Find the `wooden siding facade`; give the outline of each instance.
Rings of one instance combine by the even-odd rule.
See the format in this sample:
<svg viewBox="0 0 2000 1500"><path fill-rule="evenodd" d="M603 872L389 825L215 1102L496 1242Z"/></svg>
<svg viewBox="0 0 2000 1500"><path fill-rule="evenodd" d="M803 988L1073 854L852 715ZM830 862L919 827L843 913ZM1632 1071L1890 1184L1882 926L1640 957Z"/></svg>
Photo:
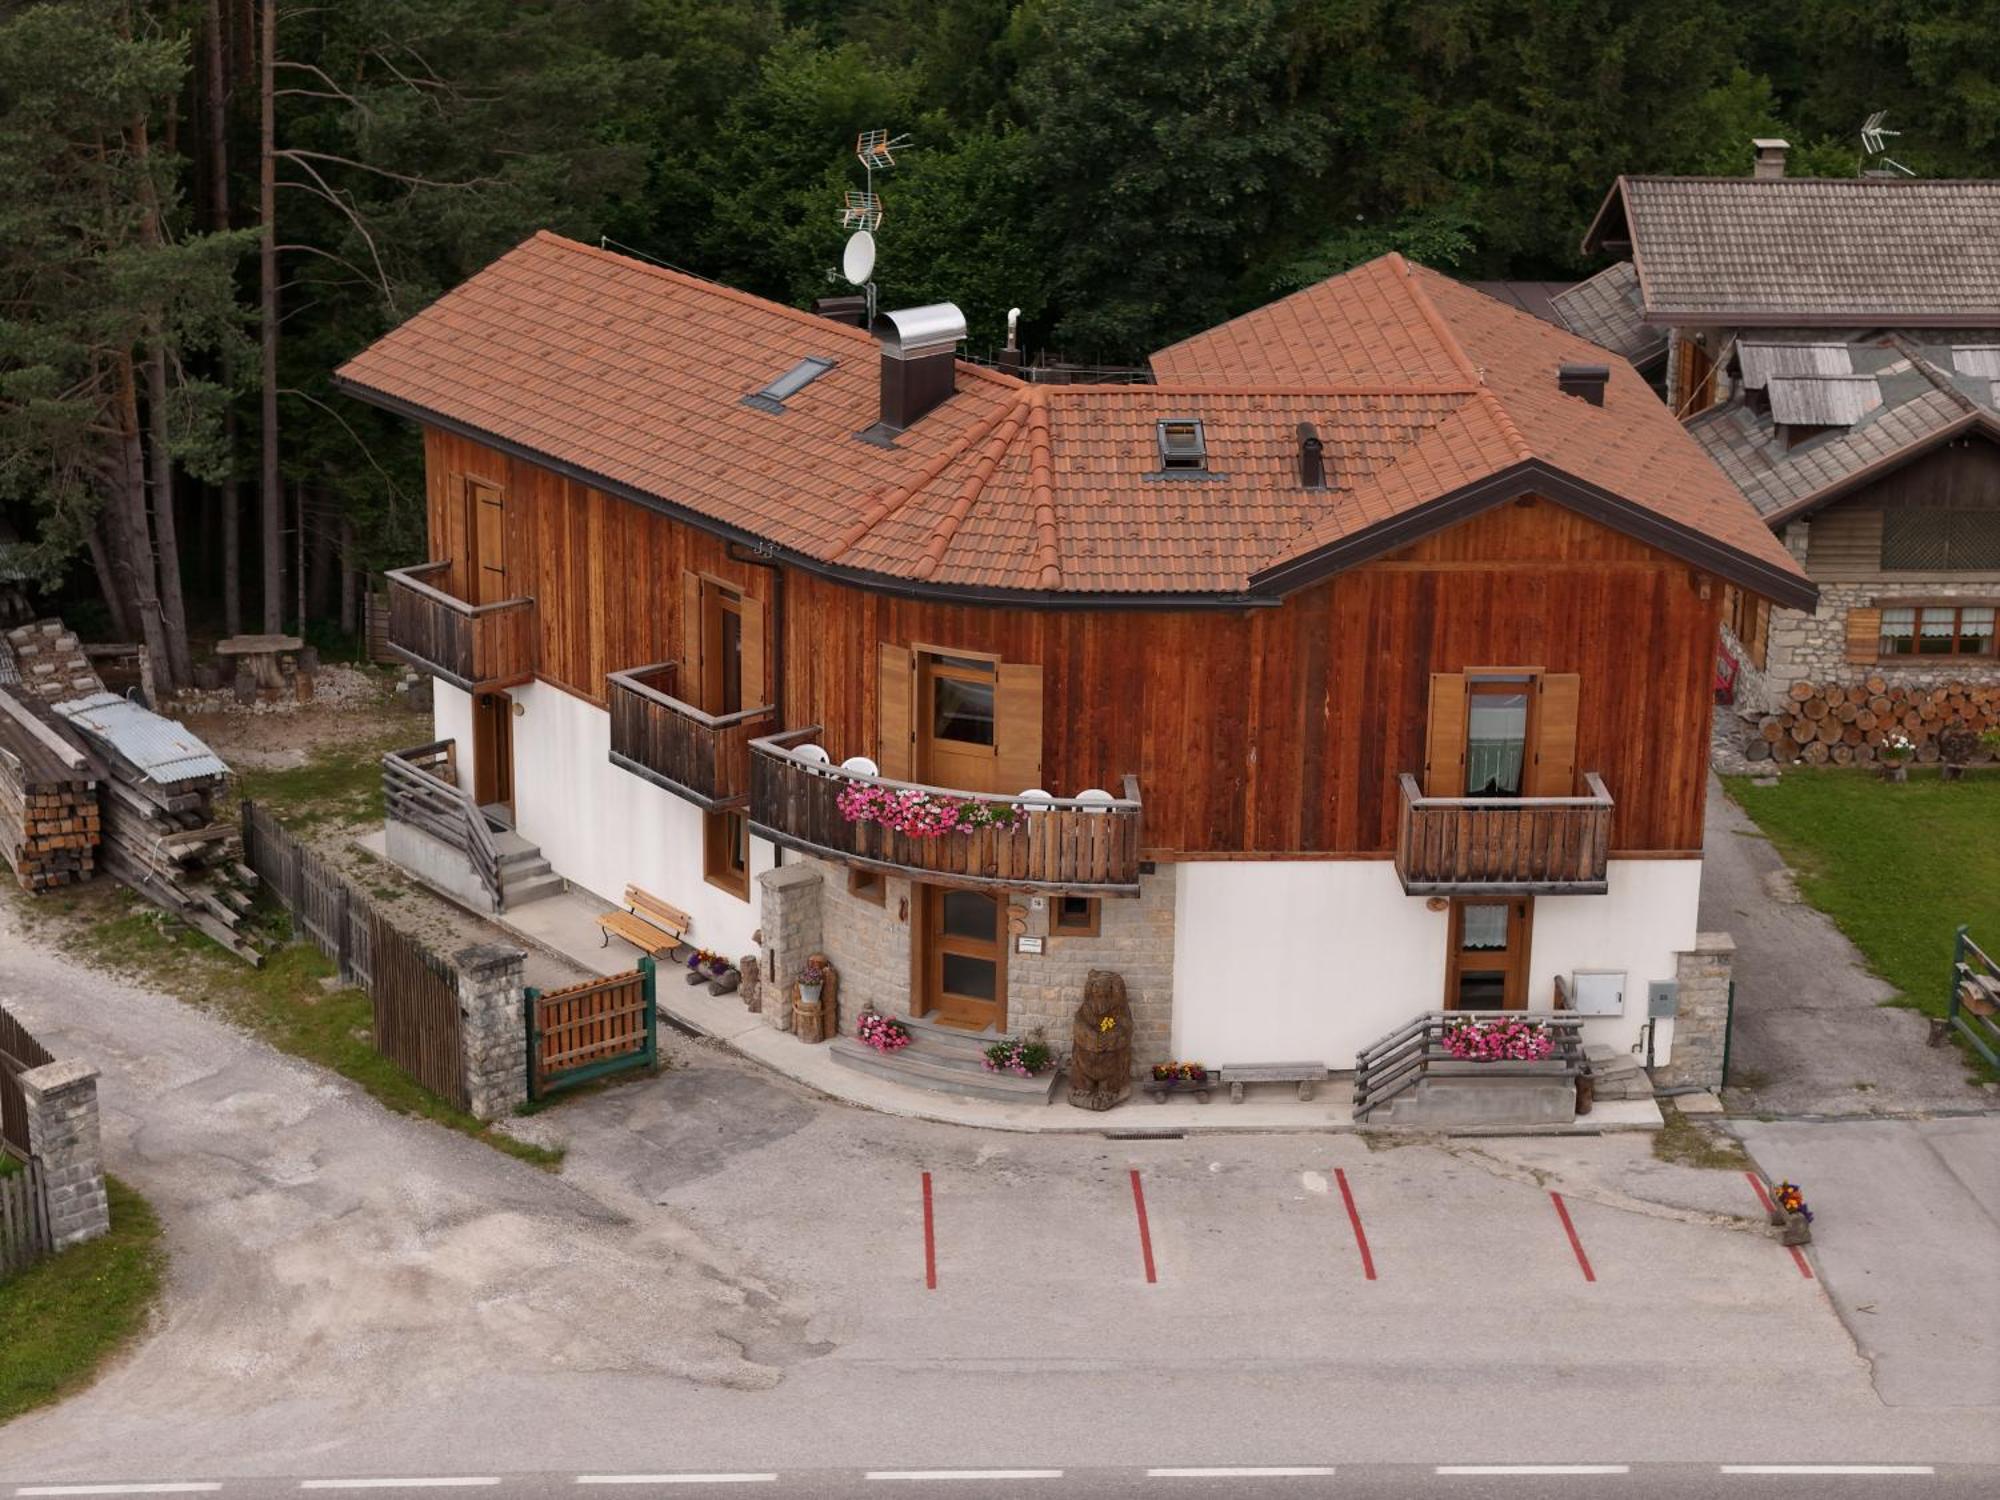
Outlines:
<svg viewBox="0 0 2000 1500"><path fill-rule="evenodd" d="M2000 583L2000 569L1936 571L1887 570L1881 565L1885 510L2000 511L2000 446L1980 436L1960 437L1808 515L1806 570L1814 582L1961 582Z"/></svg>
<svg viewBox="0 0 2000 1500"><path fill-rule="evenodd" d="M1275 606L1236 610L1034 609L894 597L789 567L784 582L782 729L819 723L832 759L880 752L882 644L952 649L1041 666L1041 786L1062 797L1136 776L1144 797L1147 857L1389 857L1397 846L1401 773L1423 771L1430 675L1491 666L1577 673L1581 684L1574 766L1601 776L1615 802L1610 838L1613 855L1696 855L1701 847L1713 662L1723 586L1687 564L1551 502L1530 497L1504 504L1415 544L1304 589ZM504 488L508 586L535 597L540 678L604 705L607 674L679 655L684 571L715 577L769 609L771 570L731 559L723 540L458 436L427 432L432 557L452 561L451 587L466 587L468 479ZM756 671L770 671L775 627Z"/></svg>

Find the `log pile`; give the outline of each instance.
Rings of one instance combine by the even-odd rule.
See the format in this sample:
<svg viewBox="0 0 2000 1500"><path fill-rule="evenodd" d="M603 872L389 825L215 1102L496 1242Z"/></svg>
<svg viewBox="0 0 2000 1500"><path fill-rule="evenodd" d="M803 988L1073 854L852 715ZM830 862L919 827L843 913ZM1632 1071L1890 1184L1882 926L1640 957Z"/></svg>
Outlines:
<svg viewBox="0 0 2000 1500"><path fill-rule="evenodd" d="M1898 732L1912 741L1916 763L1931 764L1943 759L1938 736L1958 724L1975 734L2000 723L2000 685L1954 683L1933 687L1908 687L1880 674L1851 684L1794 683L1781 711L1761 718L1744 751L1749 759L1820 765L1874 764L1885 739Z"/></svg>
<svg viewBox="0 0 2000 1500"><path fill-rule="evenodd" d="M85 753L5 689L0 689L0 853L23 888L37 892L89 879L94 870L100 835L98 785L103 771Z"/></svg>
<svg viewBox="0 0 2000 1500"><path fill-rule="evenodd" d="M226 787L227 769L198 738L181 726L106 693L57 706L57 711L101 759L107 774L103 783L102 867L152 902L255 965L263 962L263 946L248 924L258 879L243 861L240 834L235 823L217 820L215 803Z"/></svg>

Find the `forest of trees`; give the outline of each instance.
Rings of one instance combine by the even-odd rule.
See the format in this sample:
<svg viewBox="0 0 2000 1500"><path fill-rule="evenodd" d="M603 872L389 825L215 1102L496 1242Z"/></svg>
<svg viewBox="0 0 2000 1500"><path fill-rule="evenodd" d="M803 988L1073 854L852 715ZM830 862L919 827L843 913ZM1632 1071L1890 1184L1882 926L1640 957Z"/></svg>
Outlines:
<svg viewBox="0 0 2000 1500"><path fill-rule="evenodd" d="M358 580L422 549L421 472L412 431L331 391L340 361L537 228L614 243L799 305L835 290L840 192L862 186L851 143L869 126L914 138L888 179L877 280L888 303L954 299L968 312L974 353L997 346L1007 306L1023 308L1027 347L1114 364L1393 247L1463 277L1575 275L1580 234L1618 172L1746 173L1751 136L1788 136L1796 172L1851 176L1864 115L1888 109L1898 158L1924 176L1993 176L2000 149L2000 0L1806 0L1780 9L1716 0L883 0L0 0L0 574L95 633L146 642L163 684L189 681L190 641L261 628L353 629Z"/></svg>

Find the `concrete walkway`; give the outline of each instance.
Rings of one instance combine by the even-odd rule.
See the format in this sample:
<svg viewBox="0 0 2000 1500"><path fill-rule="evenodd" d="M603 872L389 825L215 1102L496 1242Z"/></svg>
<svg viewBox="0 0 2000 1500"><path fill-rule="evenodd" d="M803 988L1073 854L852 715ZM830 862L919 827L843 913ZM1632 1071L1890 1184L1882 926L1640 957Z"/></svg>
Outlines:
<svg viewBox="0 0 2000 1500"><path fill-rule="evenodd" d="M1896 991L1868 969L1865 959L1828 917L1802 900L1790 869L1752 821L1710 778L1700 923L1704 931L1729 931L1737 944L1733 1041L1727 1101L1735 1114L1881 1116L1996 1108L2000 1095L1979 1086L1955 1048L1926 1046L1928 1022L1915 1011L1883 1005ZM1940 975L1948 965L1948 955L1940 955Z"/></svg>
<svg viewBox="0 0 2000 1500"><path fill-rule="evenodd" d="M748 1058L837 1100L890 1115L1015 1132L1099 1133L1137 1131L1180 1133L1355 1130L1349 1085L1338 1075L1304 1103L1283 1086L1256 1089L1238 1106L1219 1090L1205 1106L1189 1096L1158 1103L1141 1096L1105 1114L1071 1108L1061 1087L1050 1102L1007 1102L914 1088L853 1070L837 1063L828 1047L802 1044L793 1034L776 1030L735 995L711 996L704 986L688 986L677 973L661 973L659 1003L675 1023L726 1044ZM583 893L574 891L528 904L498 919L502 926L533 945L603 975L629 970L639 950L615 938L606 947L596 917L608 907ZM1508 1130L1496 1134L1589 1134L1661 1128L1661 1115L1652 1100L1600 1101L1590 1115L1571 1125Z"/></svg>

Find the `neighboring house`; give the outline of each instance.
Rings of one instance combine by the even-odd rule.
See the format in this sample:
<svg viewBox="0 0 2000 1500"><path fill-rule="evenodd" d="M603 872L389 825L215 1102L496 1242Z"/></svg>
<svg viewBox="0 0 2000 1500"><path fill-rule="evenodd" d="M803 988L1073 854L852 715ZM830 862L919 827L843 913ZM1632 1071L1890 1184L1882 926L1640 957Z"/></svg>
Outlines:
<svg viewBox="0 0 2000 1500"><path fill-rule="evenodd" d="M1922 180L1873 176L1835 181L1784 177L1785 142L1757 141L1756 176L1742 179L1620 177L1584 239L1585 252L1629 255L1610 270L1633 278L1640 322L1667 339L1666 390L1676 412L1822 588L1818 613L1778 609L1740 592L1730 597L1724 648L1740 667L1739 704L1763 709L1796 683L1850 682L1880 674L1907 684L2000 680L1994 628L2000 568L2000 182Z"/></svg>
<svg viewBox="0 0 2000 1500"><path fill-rule="evenodd" d="M1388 256L1158 353L1154 385L1042 386L956 359L964 321L949 304L885 314L877 334L540 233L344 366L340 386L425 428L432 563L391 575L394 648L436 676L436 721L478 797L577 885L612 901L632 882L691 912L694 941L734 957L808 930L840 968L842 1029L863 1005L1003 1034L1044 1026L1059 1049L1091 969L1123 974L1137 1019L1137 1060L1346 1059L1419 1011L1444 1006L1545 1007L1582 972L1611 975L1590 1039L1672 1053L1672 1021L1648 1028L1647 989L1695 945L1714 640L1725 587L1807 608L1814 594L1796 562L1638 377L1588 344L1441 276ZM925 838L879 826L880 778L927 787L948 815L972 798L1004 825Z"/></svg>

